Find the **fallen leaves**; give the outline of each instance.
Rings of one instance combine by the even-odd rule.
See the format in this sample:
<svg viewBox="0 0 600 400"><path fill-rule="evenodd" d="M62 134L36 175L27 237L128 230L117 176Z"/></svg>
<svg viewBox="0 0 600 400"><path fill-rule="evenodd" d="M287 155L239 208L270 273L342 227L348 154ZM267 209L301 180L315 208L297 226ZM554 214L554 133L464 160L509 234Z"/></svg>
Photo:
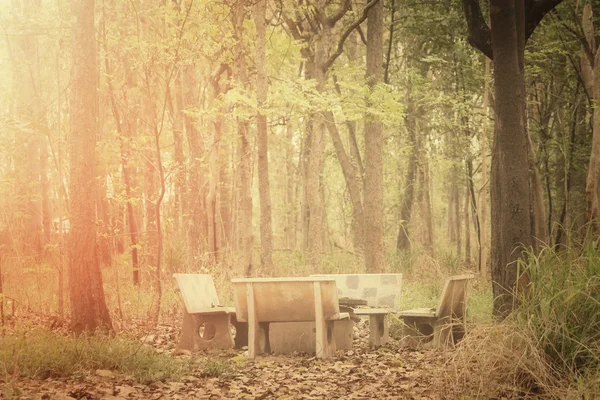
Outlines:
<svg viewBox="0 0 600 400"><path fill-rule="evenodd" d="M432 384L444 361L442 354L435 351L415 351L399 348L393 340L385 347L374 349L368 345L368 335L363 324L358 326L352 351L339 352L333 360L322 360L305 355L281 356L260 356L254 360L248 360L244 355L244 351L175 356L183 360L196 357L205 357L209 360L227 363L228 367L220 376L210 377L199 362L197 369L173 382L156 381L146 385L135 383L133 379L108 370L97 370L76 380L43 380L17 379L10 382L0 382L1 386L10 385L12 396L3 388L0 392L0 398L83 399L265 399L372 399L376 398L425 399L439 398L432 388ZM137 336L141 342L173 355L176 341L175 328L161 325L157 330Z"/></svg>

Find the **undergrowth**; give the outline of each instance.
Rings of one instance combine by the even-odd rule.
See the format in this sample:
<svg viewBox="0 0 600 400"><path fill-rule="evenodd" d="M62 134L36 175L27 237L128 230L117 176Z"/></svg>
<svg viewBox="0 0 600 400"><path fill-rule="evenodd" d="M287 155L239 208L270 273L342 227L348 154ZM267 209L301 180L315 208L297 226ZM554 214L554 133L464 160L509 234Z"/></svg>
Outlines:
<svg viewBox="0 0 600 400"><path fill-rule="evenodd" d="M445 384L453 383L461 392L471 392L482 398L506 395L522 397L542 395L551 398L600 398L600 253L595 242L589 241L582 244L557 250L546 246L538 255L529 250L519 267L522 272L528 275L530 283L520 300L520 305L510 316L500 323L476 327L460 344L450 360L449 369L455 374L449 374Z"/></svg>
<svg viewBox="0 0 600 400"><path fill-rule="evenodd" d="M192 369L192 360L175 359L168 355L159 353L154 349L138 342L114 338L100 334L89 337L76 337L66 336L39 329L31 332L22 332L4 337L0 343L0 378L7 380L22 376L43 379L49 378L76 377L99 369L115 371L133 377L137 382L145 383L178 377Z"/></svg>

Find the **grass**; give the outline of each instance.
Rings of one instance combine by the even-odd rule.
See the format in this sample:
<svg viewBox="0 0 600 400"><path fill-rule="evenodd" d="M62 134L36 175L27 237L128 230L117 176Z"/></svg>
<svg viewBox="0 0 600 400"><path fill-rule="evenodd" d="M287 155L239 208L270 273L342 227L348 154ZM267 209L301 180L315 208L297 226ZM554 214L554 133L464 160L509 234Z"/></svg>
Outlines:
<svg viewBox="0 0 600 400"><path fill-rule="evenodd" d="M524 397L543 395L548 398L600 398L600 253L594 242L590 241L558 250L546 246L537 254L529 251L526 258L519 265L521 271L527 273L530 283L521 298L521 305L506 319L500 323L477 326L461 343L449 362L448 370L454 372L447 375L445 385L457 387L460 392L469 392L481 397L515 396Z"/></svg>
<svg viewBox="0 0 600 400"><path fill-rule="evenodd" d="M12 377L24 376L41 379L79 376L99 369L115 371L133 377L137 382L146 383L167 379L174 379L190 371L193 366L192 361L175 359L168 355L158 353L155 349L138 342L109 337L99 334L92 337L70 337L38 329L30 332L22 332L4 337L0 345L0 377L6 380Z"/></svg>

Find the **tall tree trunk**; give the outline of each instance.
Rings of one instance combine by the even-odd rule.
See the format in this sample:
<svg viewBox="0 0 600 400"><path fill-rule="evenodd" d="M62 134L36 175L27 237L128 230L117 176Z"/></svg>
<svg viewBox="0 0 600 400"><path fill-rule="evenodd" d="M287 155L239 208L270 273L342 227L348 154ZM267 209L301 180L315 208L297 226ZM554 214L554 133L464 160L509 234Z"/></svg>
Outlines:
<svg viewBox="0 0 600 400"><path fill-rule="evenodd" d="M237 130L239 141L238 149L239 163L239 203L238 207L239 213L238 231L239 247L241 254L241 261L242 267L246 276L252 276L253 272L253 239L252 216L251 180L252 174L251 151L249 139L249 125L247 120L242 117L238 117L237 126ZM244 87L248 87L248 78L244 48L243 39L245 14L244 5L240 2L236 2L233 6L232 12L235 42L234 51L234 60L233 76L235 80L241 83Z"/></svg>
<svg viewBox="0 0 600 400"><path fill-rule="evenodd" d="M188 227L188 241L190 261L191 265L196 267L196 263L200 261L203 252L206 246L207 227L206 220L205 175L203 174L204 168L203 158L205 154L204 141L195 125L194 117L184 113L184 122L189 151L189 173L187 199L190 215L190 221ZM194 93L197 89L194 66L187 66L184 71L184 80L183 84L185 89L184 100L186 106L196 104Z"/></svg>
<svg viewBox="0 0 600 400"><path fill-rule="evenodd" d="M257 119L258 161L258 172L260 207L261 261L261 266L264 271L273 271L273 236L270 185L269 174L268 143L267 118L264 110L267 106L268 83L267 79L266 62L266 30L265 26L266 10L266 0L259 0L255 6L254 18L256 29L256 92L258 112Z"/></svg>
<svg viewBox="0 0 600 400"><path fill-rule="evenodd" d="M411 144L411 155L407 167L407 171L404 186L405 186L400 211L400 224L397 240L397 251L410 250L411 243L408 229L412 214L412 209L415 190L416 173L418 160L418 150L415 137L416 135L415 117L410 115L410 109L406 119Z"/></svg>
<svg viewBox="0 0 600 400"><path fill-rule="evenodd" d="M480 258L479 264L481 276L487 279L488 275L488 271L487 262L489 253L487 219L487 192L488 166L487 153L488 149L487 136L489 97L489 86L490 64L490 59L485 57L485 78L483 101L483 124L480 137L481 165L481 186L479 190L479 207L481 239Z"/></svg>
<svg viewBox="0 0 600 400"><path fill-rule="evenodd" d="M373 273L382 272L384 268L384 254L383 231L384 216L383 193L383 143L382 123L379 117L371 113L367 113L365 117L365 260L367 271ZM366 74L367 82L370 88L370 93L373 94L376 85L382 82L383 38L383 2L381 0L368 11L367 52L367 63ZM375 107L370 98L368 106Z"/></svg>
<svg viewBox="0 0 600 400"><path fill-rule="evenodd" d="M182 78L181 73L177 73L175 77L174 86L174 91L175 103L173 113L173 124L172 129L174 145L174 159L176 166L174 196L174 231L179 235L182 223L182 215L188 213L185 200L184 189L186 186L186 178L185 159L183 147L183 135L184 131L183 116L183 107L184 107Z"/></svg>
<svg viewBox="0 0 600 400"><path fill-rule="evenodd" d="M354 241L355 249L362 252L364 240L364 213L358 173L357 169L352 163L350 158L346 152L334 119L334 114L330 111L325 111L324 114L325 121L333 143L336 154L342 170L352 205L353 213Z"/></svg>
<svg viewBox="0 0 600 400"><path fill-rule="evenodd" d="M521 256L520 246L532 246L530 190L529 181L529 158L524 116L524 81L523 70L520 66L520 49L517 31L517 15L515 0L491 0L490 6L492 43L494 58L495 104L496 123L494 133L494 149L492 157L491 182L492 238L492 272L494 303L494 313L499 316L504 316L511 312L515 304L514 292L517 287L518 272L516 260Z"/></svg>
<svg viewBox="0 0 600 400"><path fill-rule="evenodd" d="M588 47L591 51L587 59L582 60L582 64L586 67L588 73L584 75L586 82L586 86L591 94L591 98L596 104L592 111L593 125L592 147L591 152L586 183L586 191L587 213L588 221L591 221L595 236L600 236L600 114L596 106L600 103L600 47L596 48L593 21L593 12L591 4L587 3L584 8L582 23Z"/></svg>
<svg viewBox="0 0 600 400"><path fill-rule="evenodd" d="M71 93L70 180L71 242L69 260L69 278L72 328L77 332L85 332L93 333L97 328L112 329L112 324L105 300L100 267L96 245L95 213L96 157L95 149L96 143L96 108L97 104L96 77L96 50L94 20L94 0L83 0L71 3L74 19L71 36L78 39L73 44L72 54L73 58Z"/></svg>
<svg viewBox="0 0 600 400"><path fill-rule="evenodd" d="M471 244L470 237L471 239L470 224L470 202L471 204L470 197L470 191L469 182L467 182L465 196L464 214L465 234L465 264L470 267L471 263Z"/></svg>
<svg viewBox="0 0 600 400"><path fill-rule="evenodd" d="M291 121L288 121L286 125L286 168L285 201L284 206L286 218L284 233L286 249L291 250L296 249L296 225L297 215L296 200L297 196L295 196L298 179L296 169L293 163L293 125Z"/></svg>

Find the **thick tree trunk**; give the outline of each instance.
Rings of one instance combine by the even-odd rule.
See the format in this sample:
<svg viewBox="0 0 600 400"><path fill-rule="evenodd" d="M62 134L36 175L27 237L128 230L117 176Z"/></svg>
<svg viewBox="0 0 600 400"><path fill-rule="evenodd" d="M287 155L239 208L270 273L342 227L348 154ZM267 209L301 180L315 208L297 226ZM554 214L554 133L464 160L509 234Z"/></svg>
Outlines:
<svg viewBox="0 0 600 400"><path fill-rule="evenodd" d="M256 66L257 74L256 91L258 111L257 116L258 170L260 208L261 260L261 266L264 271L272 271L273 267L273 236L270 186L269 171L267 118L264 109L266 106L268 86L266 67L266 30L265 26L266 10L266 0L260 0L256 3L254 18L256 29Z"/></svg>
<svg viewBox="0 0 600 400"><path fill-rule="evenodd" d="M96 81L96 49L94 23L94 0L82 0L71 4L74 18L71 37L78 38L73 44L73 60L71 90L70 180L71 242L69 260L69 281L72 327L74 331L94 333L97 328L112 329L112 324L105 302L102 278L96 245L95 213L96 157L95 149L96 143L96 108L97 102Z"/></svg>
<svg viewBox="0 0 600 400"><path fill-rule="evenodd" d="M365 117L365 222L365 261L367 271L373 273L382 272L384 268L384 253L383 232L384 216L383 193L383 127L380 118L373 114L368 113ZM380 1L368 11L367 52L367 59L366 78L372 94L376 85L382 82L383 40L383 2ZM377 107L369 101L371 107Z"/></svg>
<svg viewBox="0 0 600 400"><path fill-rule="evenodd" d="M492 159L491 182L492 234L492 272L494 303L494 313L499 316L505 316L513 309L516 299L513 292L517 289L518 267L516 262L521 256L520 246L532 246L530 190L529 181L529 158L524 116L524 81L523 70L520 66L519 44L517 34L517 14L514 0L491 0L491 29L494 60L495 104L496 121L494 135L495 139Z"/></svg>

